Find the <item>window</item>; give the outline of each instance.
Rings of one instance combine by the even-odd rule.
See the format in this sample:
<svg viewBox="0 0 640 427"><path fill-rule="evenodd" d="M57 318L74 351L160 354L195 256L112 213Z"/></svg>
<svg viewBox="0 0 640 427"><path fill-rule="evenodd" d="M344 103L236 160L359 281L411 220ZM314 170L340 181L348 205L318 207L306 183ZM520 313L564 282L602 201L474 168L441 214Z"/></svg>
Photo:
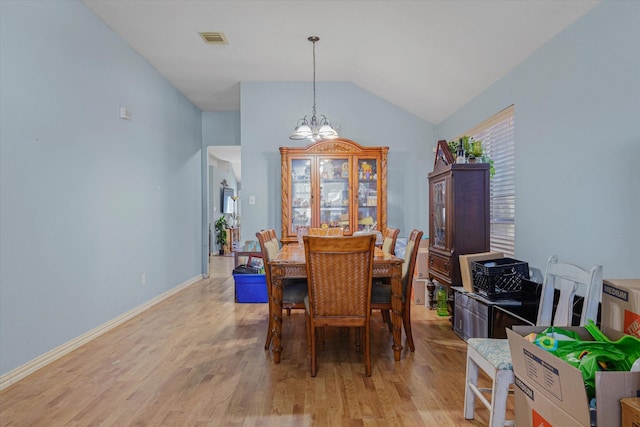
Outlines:
<svg viewBox="0 0 640 427"><path fill-rule="evenodd" d="M507 256L513 256L515 252L515 151L514 128L514 106L512 105L464 133L477 140L483 141L483 147L488 156L494 161L495 175L490 181L490 250L503 252Z"/></svg>

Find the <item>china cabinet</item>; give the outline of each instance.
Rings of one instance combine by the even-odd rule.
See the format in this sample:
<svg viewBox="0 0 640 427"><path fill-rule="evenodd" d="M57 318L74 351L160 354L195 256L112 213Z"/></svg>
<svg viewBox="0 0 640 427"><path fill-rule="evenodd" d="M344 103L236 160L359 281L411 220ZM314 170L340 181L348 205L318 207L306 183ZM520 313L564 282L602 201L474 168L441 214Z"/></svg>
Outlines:
<svg viewBox="0 0 640 427"><path fill-rule="evenodd" d="M447 286L462 286L459 262L459 255L490 251L489 164L478 163L474 164L461 164L453 163L445 141L444 147L439 142L433 171L428 175L429 183L429 235L428 278Z"/></svg>
<svg viewBox="0 0 640 427"><path fill-rule="evenodd" d="M387 218L386 194L387 180L387 159L388 147L364 147L353 141L342 138L315 142L305 147L281 147L282 243L291 243L297 241L297 227L342 227L345 235L350 235L359 230L385 230Z"/></svg>

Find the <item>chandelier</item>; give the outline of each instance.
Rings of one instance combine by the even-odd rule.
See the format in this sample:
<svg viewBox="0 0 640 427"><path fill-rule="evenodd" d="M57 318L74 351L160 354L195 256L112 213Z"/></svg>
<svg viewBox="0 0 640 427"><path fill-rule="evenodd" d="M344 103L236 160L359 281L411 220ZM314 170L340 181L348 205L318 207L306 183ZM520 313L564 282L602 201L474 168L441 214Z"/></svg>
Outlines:
<svg viewBox="0 0 640 427"><path fill-rule="evenodd" d="M312 114L310 120L308 120L308 116L306 115L298 121L294 132L290 137L290 139L297 140L308 140L315 141L325 139L333 139L338 137L337 133L330 124L326 116L320 114L319 119L316 115L316 71L315 48L315 44L320 38L316 36L311 36L307 39L313 43L313 101Z"/></svg>

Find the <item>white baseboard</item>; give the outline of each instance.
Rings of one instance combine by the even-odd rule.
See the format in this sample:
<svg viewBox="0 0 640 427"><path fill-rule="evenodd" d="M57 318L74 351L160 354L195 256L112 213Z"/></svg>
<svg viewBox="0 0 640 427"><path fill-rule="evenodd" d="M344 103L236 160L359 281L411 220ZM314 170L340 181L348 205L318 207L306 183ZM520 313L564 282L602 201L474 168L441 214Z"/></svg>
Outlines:
<svg viewBox="0 0 640 427"><path fill-rule="evenodd" d="M201 275L188 280L121 315L65 343L1 376L0 377L0 391L17 382L29 375L68 354L74 350L138 315L159 303L202 279Z"/></svg>

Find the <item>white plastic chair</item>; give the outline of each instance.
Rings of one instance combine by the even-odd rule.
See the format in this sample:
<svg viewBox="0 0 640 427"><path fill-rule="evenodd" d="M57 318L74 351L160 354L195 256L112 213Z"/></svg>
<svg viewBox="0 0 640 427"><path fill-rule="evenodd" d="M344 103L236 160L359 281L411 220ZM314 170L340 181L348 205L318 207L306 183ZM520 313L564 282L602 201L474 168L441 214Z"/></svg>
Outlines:
<svg viewBox="0 0 640 427"><path fill-rule="evenodd" d="M474 419L475 400L476 396L490 412L489 425L495 427L514 424L512 420L505 420L507 397L511 393L510 386L514 381L510 352L507 339L471 338L467 342L467 359L464 413L465 419ZM568 326L572 324L573 309L575 297L579 296L584 298L579 325L584 325L588 319L597 320L598 308L601 297L603 269L601 265L595 266L588 271L572 264L557 262L557 255L549 258L543 283L536 325L541 326ZM483 370L492 380L492 388L477 388L479 368ZM554 315L554 290L561 292ZM483 394L491 392L491 402L487 400Z"/></svg>

